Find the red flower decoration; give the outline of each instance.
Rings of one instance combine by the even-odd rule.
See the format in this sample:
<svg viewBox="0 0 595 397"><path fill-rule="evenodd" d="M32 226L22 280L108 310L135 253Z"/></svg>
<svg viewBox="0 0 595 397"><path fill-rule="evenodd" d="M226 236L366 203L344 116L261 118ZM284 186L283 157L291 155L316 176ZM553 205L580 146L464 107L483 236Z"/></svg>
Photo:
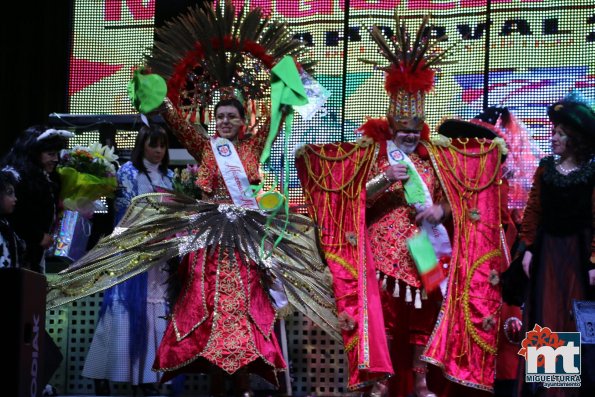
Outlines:
<svg viewBox="0 0 595 397"><path fill-rule="evenodd" d="M449 267L451 259L451 257L447 255L443 255L445 256L441 256L438 260L438 265L442 270L445 276L448 276L449 271Z"/></svg>

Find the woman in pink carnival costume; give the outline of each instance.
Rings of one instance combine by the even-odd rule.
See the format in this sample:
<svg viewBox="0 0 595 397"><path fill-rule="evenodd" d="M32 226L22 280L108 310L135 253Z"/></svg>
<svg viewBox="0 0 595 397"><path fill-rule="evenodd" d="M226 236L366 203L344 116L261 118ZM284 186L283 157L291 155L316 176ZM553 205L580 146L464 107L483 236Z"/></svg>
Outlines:
<svg viewBox="0 0 595 397"><path fill-rule="evenodd" d="M313 63L307 59L304 45L293 39L285 24L264 18L260 9L239 12L228 2L214 8L209 5L195 7L157 31L155 47L142 70L135 72L130 91L136 108L145 115L160 111L173 132L198 163L197 185L203 191L200 199L170 192L148 194L135 197L114 232L49 285L48 306L54 307L118 283L167 259L178 256L183 258L177 274L182 284L152 368L163 373L161 381L165 382L180 373L211 373L211 396L227 396L224 374L234 376L233 394L252 396L249 374L255 374L278 387L278 373L286 369L287 363L277 339L275 324L280 317L294 309L303 313L335 339L340 339L329 273L319 256L312 221L304 216L268 207L253 191L260 191L262 154L273 141L282 117L268 109L268 97L273 97L271 83L272 68L281 66L300 82L299 70L312 71ZM212 104L215 112L215 134L208 134L205 127ZM269 128L274 119L277 128ZM294 57L303 60L298 66ZM288 202L282 196L281 205Z"/></svg>

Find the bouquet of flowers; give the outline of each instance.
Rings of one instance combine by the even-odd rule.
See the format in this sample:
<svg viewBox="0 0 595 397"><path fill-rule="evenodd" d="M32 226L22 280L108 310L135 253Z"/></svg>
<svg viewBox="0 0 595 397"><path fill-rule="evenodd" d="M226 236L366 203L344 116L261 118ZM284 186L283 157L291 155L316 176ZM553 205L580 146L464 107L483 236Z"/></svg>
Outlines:
<svg viewBox="0 0 595 397"><path fill-rule="evenodd" d="M198 169L198 165L188 165L183 170L177 169L174 172L173 187L175 191L182 193L186 195L200 200L202 197L202 191L197 184Z"/></svg>
<svg viewBox="0 0 595 397"><path fill-rule="evenodd" d="M65 208L85 214L91 214L95 206L94 202L102 197L113 197L117 186L116 173L116 167L118 156L114 154L113 149L97 142L87 147L79 146L61 152L61 163L58 168L62 183L61 194Z"/></svg>

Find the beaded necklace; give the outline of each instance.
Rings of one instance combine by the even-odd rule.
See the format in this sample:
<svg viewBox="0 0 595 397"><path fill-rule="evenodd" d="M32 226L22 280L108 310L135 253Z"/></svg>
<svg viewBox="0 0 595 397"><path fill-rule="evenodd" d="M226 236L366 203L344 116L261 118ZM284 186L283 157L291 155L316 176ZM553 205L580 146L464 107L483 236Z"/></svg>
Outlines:
<svg viewBox="0 0 595 397"><path fill-rule="evenodd" d="M567 169L560 163L558 163L557 166L560 171L565 175L569 175L568 174L577 170L580 168L578 165Z"/></svg>

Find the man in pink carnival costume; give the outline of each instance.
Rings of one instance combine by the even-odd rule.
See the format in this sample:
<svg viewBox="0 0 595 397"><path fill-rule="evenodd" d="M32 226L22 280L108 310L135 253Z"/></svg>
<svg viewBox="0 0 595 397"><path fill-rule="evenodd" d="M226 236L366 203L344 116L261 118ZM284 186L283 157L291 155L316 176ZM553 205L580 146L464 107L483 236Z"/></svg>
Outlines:
<svg viewBox="0 0 595 397"><path fill-rule="evenodd" d="M426 95L434 86L434 72L431 67L442 60L447 51L439 52L439 47L431 44L426 32L428 17L424 19L411 46L405 27L398 22L393 40L395 53L375 26L371 33L383 56L390 61L390 65L382 68L385 72L385 88L389 96L389 106L386 119L370 119L359 130L375 141L377 155L368 176L366 217L368 238L376 267L395 376L388 383L390 397L413 395L420 397L479 395L480 391L493 392L498 325L501 300L498 278L501 271L503 251L500 207L501 155L505 149L503 141L495 136L476 138L471 123L463 124L461 133L448 138L443 136L429 143L429 128L425 122L424 104ZM433 251L431 266L423 265L423 257L429 252L419 252L412 243L422 230L428 233L430 243L423 251ZM428 373L427 361L442 369L443 378L435 367Z"/></svg>
<svg viewBox="0 0 595 397"><path fill-rule="evenodd" d="M349 388L375 395L431 397L438 394L456 396L493 392L496 344L501 300L498 278L502 261L500 208L498 203L502 141L476 138L454 139L443 137L435 144L429 143L429 129L425 122L424 106L425 96L433 87L434 73L431 67L441 61L447 52L425 54L435 48L426 35L426 17L414 41L409 41L405 28L397 22L397 36L389 46L377 27L371 29L372 36L390 65L382 68L386 73L386 87L390 100L387 119L370 119L360 129L364 136L354 143L343 142L320 145L306 145L296 150L296 167L311 214L319 226L322 249L333 276L337 308L349 365ZM433 237L423 250L409 250L420 228ZM390 382L388 393L382 387L370 388L392 374L393 369L396 375ZM390 357L387 342L380 328L385 326L392 343ZM436 364L435 375L428 372L425 362ZM448 220L450 233L440 224ZM468 187L470 179L476 183Z"/></svg>
<svg viewBox="0 0 595 397"><path fill-rule="evenodd" d="M390 345L390 353L396 376L388 382L390 396L406 396L412 393L421 397L436 396L429 390L426 379L427 365L420 359L436 321L442 296L436 288L443 276L442 269L436 268L433 273L439 282L432 282L432 291L423 287L422 278L408 247L407 240L418 234L421 223L435 228L442 238L437 241L443 262L451 254L448 232L439 224L450 215L450 209L429 156L429 128L425 121L425 95L434 87L434 72L430 66L433 60L438 62L440 54L425 57L430 39L423 37L427 21L426 17L420 27L412 49L405 42L406 31L397 24L395 42L398 47L394 54L376 26L371 29L372 37L379 47L381 54L390 61L390 65L380 68L385 71L385 89L390 98L386 118L368 120L359 130L364 136L374 140L377 154L368 176L366 217L368 238L370 242L380 288L387 333ZM410 196L417 191L423 195L417 198Z"/></svg>

